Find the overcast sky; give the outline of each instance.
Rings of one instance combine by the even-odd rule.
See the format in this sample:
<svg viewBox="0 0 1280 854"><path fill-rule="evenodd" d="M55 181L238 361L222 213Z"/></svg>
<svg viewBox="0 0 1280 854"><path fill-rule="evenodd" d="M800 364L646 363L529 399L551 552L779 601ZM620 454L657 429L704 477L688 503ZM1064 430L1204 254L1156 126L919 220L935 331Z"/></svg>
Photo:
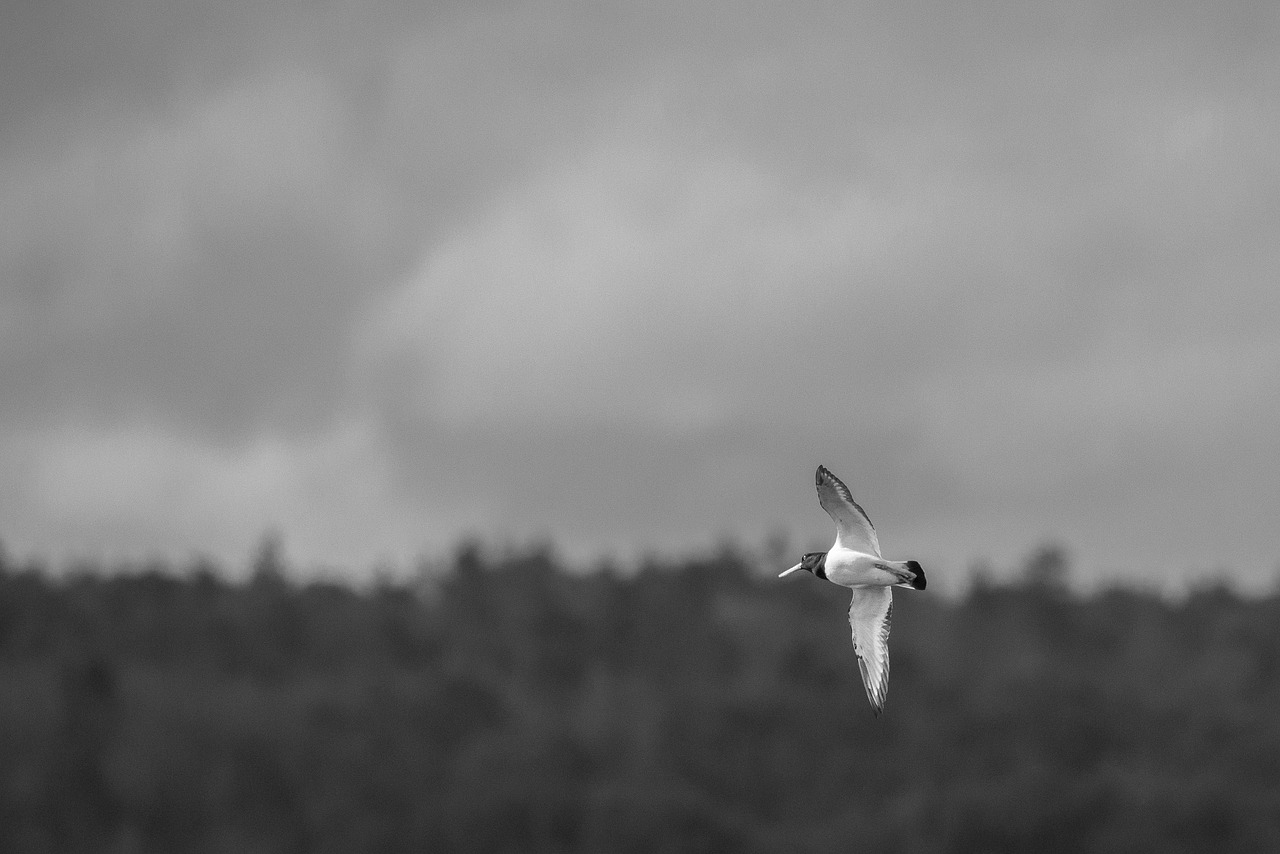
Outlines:
<svg viewBox="0 0 1280 854"><path fill-rule="evenodd" d="M119 559L204 554L241 567L267 529L278 530L298 567L339 566L360 577L378 562L445 554L466 534L494 543L550 539L569 557L691 554L732 538L754 548L771 532L788 532L794 552L829 542L832 528L813 493L818 462L844 477L877 524L887 556L925 561L932 579L963 576L976 560L1010 566L1046 539L1067 544L1080 577L1157 583L1221 572L1265 588L1280 562L1280 3L1248 2L573 3L31 0L4 5L0 36L0 533L10 554Z"/></svg>

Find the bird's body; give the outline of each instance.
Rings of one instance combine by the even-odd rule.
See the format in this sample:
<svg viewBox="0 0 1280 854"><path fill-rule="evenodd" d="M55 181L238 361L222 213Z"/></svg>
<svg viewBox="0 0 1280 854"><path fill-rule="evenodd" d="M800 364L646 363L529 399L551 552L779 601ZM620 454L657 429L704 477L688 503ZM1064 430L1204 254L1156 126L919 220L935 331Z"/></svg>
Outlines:
<svg viewBox="0 0 1280 854"><path fill-rule="evenodd" d="M782 577L798 570L810 571L816 576L851 589L853 594L849 614L854 646L869 701L877 715L881 712L887 695L889 664L887 644L892 612L892 586L923 590L926 585L924 571L917 561L890 561L882 557L874 526L843 483L823 466L819 466L815 477L820 503L837 525L836 541L828 551L805 554L800 563L782 572Z"/></svg>
<svg viewBox="0 0 1280 854"><path fill-rule="evenodd" d="M825 562L826 579L839 585L852 588L877 586L882 587L897 585L910 586L912 575L905 562L889 562L878 556L836 545L829 550Z"/></svg>

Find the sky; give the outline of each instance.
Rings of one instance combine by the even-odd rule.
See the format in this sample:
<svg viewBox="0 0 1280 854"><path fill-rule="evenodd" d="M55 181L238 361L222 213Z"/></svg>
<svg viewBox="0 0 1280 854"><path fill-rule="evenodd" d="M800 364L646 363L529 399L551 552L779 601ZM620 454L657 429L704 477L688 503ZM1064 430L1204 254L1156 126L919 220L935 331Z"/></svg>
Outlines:
<svg viewBox="0 0 1280 854"><path fill-rule="evenodd" d="M812 487L819 462L843 477L877 525L886 556L921 560L934 579L963 579L973 566L1013 567L1042 542L1062 543L1085 582L1170 586L1214 576L1269 589L1280 575L1280 5L1267 1L1109 3L468 2L26 0L0 10L0 531L7 552L58 561L214 558L234 570L274 531L299 572L368 573L447 554L465 537L493 543L549 542L571 561L689 555L730 543L822 549L832 534Z"/></svg>

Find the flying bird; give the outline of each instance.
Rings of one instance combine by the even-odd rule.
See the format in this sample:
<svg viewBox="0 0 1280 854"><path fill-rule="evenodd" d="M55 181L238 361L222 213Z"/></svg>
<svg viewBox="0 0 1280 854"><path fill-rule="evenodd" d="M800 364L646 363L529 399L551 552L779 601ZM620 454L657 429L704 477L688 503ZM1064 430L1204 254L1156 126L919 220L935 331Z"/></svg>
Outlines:
<svg viewBox="0 0 1280 854"><path fill-rule="evenodd" d="M924 570L917 561L890 561L882 557L876 531L870 519L843 482L820 464L814 476L820 504L835 522L837 531L834 544L827 552L804 553L800 563L780 573L779 578L801 569L853 591L849 614L853 643L866 692L875 715L879 716L886 700L889 674L888 640L892 609L892 586L923 590L927 586Z"/></svg>

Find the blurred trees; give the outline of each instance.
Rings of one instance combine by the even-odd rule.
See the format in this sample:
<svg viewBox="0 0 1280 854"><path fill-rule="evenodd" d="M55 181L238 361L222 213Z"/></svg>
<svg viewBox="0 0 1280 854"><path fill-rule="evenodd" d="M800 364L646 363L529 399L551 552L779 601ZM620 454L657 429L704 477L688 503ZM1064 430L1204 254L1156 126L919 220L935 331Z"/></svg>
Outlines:
<svg viewBox="0 0 1280 854"><path fill-rule="evenodd" d="M1243 600L1224 588L1204 588L1180 603L1118 588L1083 599L1068 594L1066 554L1050 547L1033 554L1016 583L982 582L960 601L905 592L895 597L890 701L882 719L870 716L848 638L846 592L813 579L762 579L730 548L708 559L645 567L635 574L565 572L547 548L494 556L473 543L460 549L450 572L408 587L385 582L364 593L327 582L292 583L273 540L257 556L249 583L229 585L209 566L53 578L0 555L0 851L397 852L905 851L1280 850L1280 597Z"/></svg>

